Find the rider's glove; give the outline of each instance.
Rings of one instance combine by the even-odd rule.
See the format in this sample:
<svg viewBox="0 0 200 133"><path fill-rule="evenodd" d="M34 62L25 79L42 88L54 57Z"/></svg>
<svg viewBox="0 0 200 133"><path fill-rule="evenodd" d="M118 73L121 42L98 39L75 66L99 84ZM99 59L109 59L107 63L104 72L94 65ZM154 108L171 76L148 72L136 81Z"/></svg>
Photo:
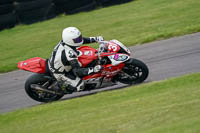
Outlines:
<svg viewBox="0 0 200 133"><path fill-rule="evenodd" d="M101 65L98 65L94 67L93 70L96 74L98 72L102 69Z"/></svg>
<svg viewBox="0 0 200 133"><path fill-rule="evenodd" d="M102 36L99 36L95 37L95 40L97 43L101 41L104 41L104 38Z"/></svg>
<svg viewBox="0 0 200 133"><path fill-rule="evenodd" d="M104 41L104 38L102 36L99 36L95 37L88 37L90 38L90 42L97 42L97 43L101 41Z"/></svg>

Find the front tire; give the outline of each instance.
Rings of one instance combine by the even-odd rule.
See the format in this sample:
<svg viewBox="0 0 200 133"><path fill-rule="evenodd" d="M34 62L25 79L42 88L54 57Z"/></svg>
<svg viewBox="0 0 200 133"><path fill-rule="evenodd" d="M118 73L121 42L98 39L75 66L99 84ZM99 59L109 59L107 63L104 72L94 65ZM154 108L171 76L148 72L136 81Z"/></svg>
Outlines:
<svg viewBox="0 0 200 133"><path fill-rule="evenodd" d="M50 102L58 100L64 96L62 95L51 94L44 92L38 91L32 88L31 87L32 84L42 85L50 79L45 78L46 75L44 74L34 74L32 75L26 80L25 85L25 90L29 97L30 97L35 100L39 102ZM42 97L41 95L42 93Z"/></svg>
<svg viewBox="0 0 200 133"><path fill-rule="evenodd" d="M125 84L136 84L141 83L145 80L146 80L149 74L149 70L146 64L145 65L142 61L135 59L131 58L130 60L126 62L124 68L123 68L121 73L120 73L115 77L117 77L117 81L118 81Z"/></svg>

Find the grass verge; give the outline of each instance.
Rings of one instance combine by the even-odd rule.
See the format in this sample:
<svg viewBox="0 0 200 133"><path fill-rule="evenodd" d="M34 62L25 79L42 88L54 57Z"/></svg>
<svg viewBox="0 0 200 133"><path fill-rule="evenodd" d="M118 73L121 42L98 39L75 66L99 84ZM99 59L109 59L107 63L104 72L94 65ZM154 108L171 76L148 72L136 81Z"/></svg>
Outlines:
<svg viewBox="0 0 200 133"><path fill-rule="evenodd" d="M171 37L181 35L192 33L200 31L200 7L199 9L200 1L198 0L135 0L135 1L125 4L104 8L99 9L91 12L80 13L75 15L70 15L68 16L62 15L51 20L43 22L30 25L19 25L12 29L0 32L0 72L7 72L13 70L17 68L17 62L28 58L35 57L40 56L38 57L48 58L50 55L55 45L60 41L62 29L69 26L75 26L81 29L84 36L92 36L103 35L105 38L107 40L115 38L121 41L128 46L152 41Z"/></svg>
<svg viewBox="0 0 200 133"><path fill-rule="evenodd" d="M198 73L168 80L144 84L139 86L134 86L120 90L100 93L90 96L70 100L51 103L4 114L0 114L0 133L42 133L46 132L51 133L114 133L168 133L196 133L200 132L200 97L200 74Z"/></svg>

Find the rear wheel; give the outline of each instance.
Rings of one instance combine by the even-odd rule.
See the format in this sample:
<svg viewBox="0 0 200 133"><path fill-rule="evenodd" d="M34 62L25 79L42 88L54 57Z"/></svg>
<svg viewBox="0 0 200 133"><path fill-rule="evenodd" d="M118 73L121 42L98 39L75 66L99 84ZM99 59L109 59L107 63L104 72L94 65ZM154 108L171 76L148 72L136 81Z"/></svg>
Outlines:
<svg viewBox="0 0 200 133"><path fill-rule="evenodd" d="M35 85L42 86L50 79L44 77L47 75L43 74L35 74L31 75L26 81L25 84L25 90L28 95L33 99L40 102L50 102L55 101L60 99L63 95L61 95L53 94L37 90L32 88L31 86Z"/></svg>
<svg viewBox="0 0 200 133"><path fill-rule="evenodd" d="M149 74L149 70L146 64L145 65L142 61L135 59L131 58L127 63L126 61L124 68L123 68L121 73L120 73L116 76L116 80L122 83L127 84L137 84L143 82L147 78Z"/></svg>

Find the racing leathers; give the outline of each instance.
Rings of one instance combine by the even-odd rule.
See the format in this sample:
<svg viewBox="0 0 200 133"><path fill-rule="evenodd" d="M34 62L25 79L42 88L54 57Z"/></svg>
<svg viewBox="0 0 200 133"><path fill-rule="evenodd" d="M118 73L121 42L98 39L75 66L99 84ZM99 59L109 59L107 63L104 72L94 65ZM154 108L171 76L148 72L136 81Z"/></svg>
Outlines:
<svg viewBox="0 0 200 133"><path fill-rule="evenodd" d="M77 47L73 47L66 44L61 40L58 44L54 49L50 58L48 62L49 69L54 77L59 81L60 81L64 84L69 86L66 87L70 88L68 87L78 90L76 91L80 91L84 89L84 83L80 77L81 77L100 71L101 67L98 65L93 68L94 67L88 68L82 68L81 65L78 60L78 56L79 52L77 51ZM96 42L97 40L96 41L95 37L90 37L88 38L83 38L83 44Z"/></svg>

